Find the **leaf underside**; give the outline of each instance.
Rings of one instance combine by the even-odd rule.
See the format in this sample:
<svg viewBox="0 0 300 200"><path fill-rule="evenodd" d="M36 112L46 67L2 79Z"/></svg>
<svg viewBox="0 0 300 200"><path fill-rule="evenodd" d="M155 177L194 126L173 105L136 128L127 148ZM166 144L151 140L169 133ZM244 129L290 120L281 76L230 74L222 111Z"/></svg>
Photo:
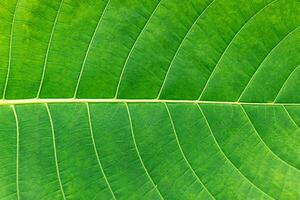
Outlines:
<svg viewBox="0 0 300 200"><path fill-rule="evenodd" d="M296 0L134 0L85 0L0 0L0 7L0 116L0 199L11 200L100 199L171 199L187 200L194 199L283 199L289 200L300 199L300 9L300 1Z"/></svg>

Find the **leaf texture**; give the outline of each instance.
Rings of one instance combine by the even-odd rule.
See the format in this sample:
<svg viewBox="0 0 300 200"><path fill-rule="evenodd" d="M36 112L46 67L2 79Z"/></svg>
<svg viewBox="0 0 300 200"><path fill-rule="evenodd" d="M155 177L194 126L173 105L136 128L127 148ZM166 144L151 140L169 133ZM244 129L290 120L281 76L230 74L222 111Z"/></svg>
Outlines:
<svg viewBox="0 0 300 200"><path fill-rule="evenodd" d="M190 200L227 199L274 199L291 200L300 199L300 54L300 0L128 0L124 1L114 0L1 0L0 8L0 113L0 199L7 200L39 199L54 200L150 199Z"/></svg>

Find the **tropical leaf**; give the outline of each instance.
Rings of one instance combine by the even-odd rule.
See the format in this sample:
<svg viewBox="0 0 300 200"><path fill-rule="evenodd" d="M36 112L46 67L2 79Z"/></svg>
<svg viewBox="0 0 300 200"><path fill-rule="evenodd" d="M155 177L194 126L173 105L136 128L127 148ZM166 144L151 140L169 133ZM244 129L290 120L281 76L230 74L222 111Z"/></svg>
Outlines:
<svg viewBox="0 0 300 200"><path fill-rule="evenodd" d="M50 0L0 0L0 93L2 97L0 103L0 199L36 200L45 199L84 199L88 200L97 199L171 199L189 200L196 199L278 199L291 200L300 199L300 27L300 0L141 0Z"/></svg>

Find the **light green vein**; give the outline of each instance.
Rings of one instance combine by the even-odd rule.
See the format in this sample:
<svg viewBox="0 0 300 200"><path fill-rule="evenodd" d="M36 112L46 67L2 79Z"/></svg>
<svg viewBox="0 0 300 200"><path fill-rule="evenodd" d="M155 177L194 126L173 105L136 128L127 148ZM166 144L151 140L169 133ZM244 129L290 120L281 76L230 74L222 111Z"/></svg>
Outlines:
<svg viewBox="0 0 300 200"><path fill-rule="evenodd" d="M284 105L282 106L290 119L295 126L299 129L300 128L293 118L292 117Z"/></svg>
<svg viewBox="0 0 300 200"><path fill-rule="evenodd" d="M235 165L227 156L220 146L214 135L214 134L206 117L199 104L197 104L198 107L204 119L209 130L214 141L221 153L237 171L240 175L248 181L252 186L256 188L264 194L270 198L275 200L274 198L261 189L261 188L256 185L241 172Z"/></svg>
<svg viewBox="0 0 300 200"><path fill-rule="evenodd" d="M98 164L100 168L101 172L102 173L108 188L109 188L110 191L114 200L116 200L116 198L111 186L108 180L105 172L102 165L97 149L94 137L94 133L93 130L91 117L89 105L90 104L86 103L86 107L88 116L88 120L89 124L90 133L93 145L94 150L97 160Z"/></svg>
<svg viewBox="0 0 300 200"><path fill-rule="evenodd" d="M275 102L273 103L277 102L277 100L281 93L285 87L288 81L293 75L300 67L300 65L298 65L290 74L285 81L282 86L279 90L279 91L276 96L273 102Z"/></svg>
<svg viewBox="0 0 300 200"><path fill-rule="evenodd" d="M20 198L19 181L19 143L20 145L19 140L19 123L17 113L14 105L11 106L11 107L13 111L15 119L16 125L16 187L17 199L19 200Z"/></svg>
<svg viewBox="0 0 300 200"><path fill-rule="evenodd" d="M56 167L57 178L59 183L60 189L64 200L66 200L66 198L63 187L60 175L60 170L59 170L57 154L56 148L55 135L54 126L51 114L49 107L47 103L44 104L48 114L49 120L51 126L52 138L54 154L55 163Z"/></svg>
<svg viewBox="0 0 300 200"><path fill-rule="evenodd" d="M160 96L164 88L165 82L166 84L167 78L168 76L172 66L181 48L184 43L184 42L191 32L192 29L193 31L193 27L197 24L198 21L205 12L215 1L216 0L212 0L201 13L196 19L187 32L183 38L176 51L169 65L165 76L156 99L160 99Z"/></svg>
<svg viewBox="0 0 300 200"><path fill-rule="evenodd" d="M239 106L241 107L243 112L247 118L247 119L249 122L251 126L257 135L259 139L260 139L262 143L276 158L283 163L292 168L298 172L300 172L300 170L294 166L290 164L284 160L275 153L272 150L264 141L261 137L251 120L247 113L242 105Z"/></svg>
<svg viewBox="0 0 300 200"><path fill-rule="evenodd" d="M60 13L64 0L61 0L57 13L57 14L54 21L50 36L49 41L47 47L44 63L43 69L40 82L36 97L37 98L39 98L40 94L44 81L45 74L47 65L48 57L50 51L51 43L52 45L52 40L55 30L55 29L58 19Z"/></svg>
<svg viewBox="0 0 300 200"><path fill-rule="evenodd" d="M122 69L118 82L115 94L115 97L113 98L117 99L120 87L123 77L125 70L126 67L130 57L135 47L141 36L147 27L155 12L159 6L162 1L163 0L160 0L158 4L157 4L155 8L146 22L144 26L137 37L126 58L124 65L123 65Z"/></svg>
<svg viewBox="0 0 300 200"><path fill-rule="evenodd" d="M260 13L273 3L279 0L275 0L270 2L262 8L247 20L234 36L229 43L225 49L214 67L212 72L207 80L205 85L202 90L198 98L199 101L202 97L210 81L216 72L216 70L218 67L221 61L229 48L235 39L239 34L246 26L246 25Z"/></svg>
<svg viewBox="0 0 300 200"><path fill-rule="evenodd" d="M209 101L187 100L183 100L177 99L179 100L161 99L107 99L99 99L77 98L78 99L70 98L42 98L36 99L12 99L0 100L0 106L2 105L6 105L29 104L50 103L105 103L164 103L162 102L171 103L176 103L209 104L214 104L235 105L245 105L266 106L280 106L284 105L288 106L300 106L300 103L283 103L261 102L243 102L221 101Z"/></svg>
<svg viewBox="0 0 300 200"><path fill-rule="evenodd" d="M202 186L207 193L214 199L215 199L215 198L207 188L201 180L199 176L197 175L195 171L186 157L184 152L179 141L176 130L172 116L167 105L167 103L164 103L166 109L169 117L169 121L170 120L174 135L175 135L176 141L182 156L183 156L183 157L189 168L192 172L194 176Z"/></svg>
<svg viewBox="0 0 300 200"><path fill-rule="evenodd" d="M262 68L261 67L263 64L276 48L291 35L300 27L298 25L297 27L288 32L288 34L287 34L282 38L277 43L267 54L258 67L246 85L238 98L237 102L238 101L239 102L243 96L245 92L248 88L256 76Z"/></svg>
<svg viewBox="0 0 300 200"><path fill-rule="evenodd" d="M161 199L164 199L156 184L155 184L148 171L143 161L138 148L135 138L133 127L130 111L127 103L125 103L126 108L128 116L130 127L131 132L133 140L133 141L135 148L136 151L140 162L148 178L155 189L159 195Z"/></svg>
<svg viewBox="0 0 300 200"><path fill-rule="evenodd" d="M93 43L98 29L102 20L102 19L106 12L108 6L110 2L110 0L108 0L100 17L97 24L93 34L91 38L87 49L85 55L81 68L80 72L75 89L74 93L73 98L76 98L78 91L81 79L84 69L86 61L90 51L91 47Z"/></svg>
<svg viewBox="0 0 300 200"><path fill-rule="evenodd" d="M18 9L19 0L17 0L14 11L11 27L10 38L9 47L8 64L6 77L3 91L2 99L5 99L7 90L8 82L10 74L11 65L12 53L12 49L13 37L14 27L16 15L17 7Z"/></svg>

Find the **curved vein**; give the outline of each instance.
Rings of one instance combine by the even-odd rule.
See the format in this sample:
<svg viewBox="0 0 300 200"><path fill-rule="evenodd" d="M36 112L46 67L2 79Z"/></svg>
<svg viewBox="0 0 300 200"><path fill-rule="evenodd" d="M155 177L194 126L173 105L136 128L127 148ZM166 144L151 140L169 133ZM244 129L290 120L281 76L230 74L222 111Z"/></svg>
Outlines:
<svg viewBox="0 0 300 200"><path fill-rule="evenodd" d="M213 70L206 82L205 85L202 90L200 95L199 95L198 99L199 101L202 97L207 87L209 82L216 72L216 70L218 67L220 62L224 56L231 45L235 39L239 34L246 26L246 25L260 13L269 6L273 3L279 0L273 0L267 4L248 19L236 33L227 46L220 57L215 66L213 69Z"/></svg>
<svg viewBox="0 0 300 200"><path fill-rule="evenodd" d="M238 102L240 101L245 92L248 88L254 79L255 77L262 68L261 67L263 64L276 48L287 38L295 31L300 27L298 25L296 28L292 29L293 30L287 33L289 34L287 34L281 39L279 41L267 54L253 74L250 79L246 85L238 98Z"/></svg>
<svg viewBox="0 0 300 200"><path fill-rule="evenodd" d="M61 179L60 174L58 163L57 153L56 148L55 135L54 126L50 110L47 103L44 104L48 114L49 120L51 127L52 136L52 140L54 152L54 156L56 168L57 177L59 184L62 195L64 200L66 200L66 198L63 187Z"/></svg>
<svg viewBox="0 0 300 200"><path fill-rule="evenodd" d="M52 43L52 39L54 34L55 29L58 19L64 0L61 0L56 16L54 21L50 36L49 41L47 47L44 63L43 69L40 82L36 97L37 98L39 98L40 94L44 81L44 80L46 69L48 59L49 51L50 53L50 48Z"/></svg>
<svg viewBox="0 0 300 200"><path fill-rule="evenodd" d="M87 49L85 55L81 68L80 72L75 89L74 93L73 98L76 98L77 94L81 79L85 65L88 55L90 51L90 49L94 41L94 39L100 24L102 19L106 12L108 6L110 2L110 0L108 0L105 6L99 19L95 29L91 38Z"/></svg>
<svg viewBox="0 0 300 200"><path fill-rule="evenodd" d="M19 0L17 0L16 3L13 16L11 27L10 38L9 47L8 64L6 77L4 86L3 90L2 99L5 99L7 90L8 82L10 74L11 65L12 49L13 36L14 28L15 21L17 8L18 8Z"/></svg>
<svg viewBox="0 0 300 200"><path fill-rule="evenodd" d="M169 121L170 120L174 135L175 135L176 141L180 151L185 161L195 177L202 186L207 193L214 199L215 199L215 198L207 188L201 180L199 176L197 175L195 171L186 157L184 152L179 141L175 127L173 119L171 114L167 105L167 103L164 103L166 109L169 117Z"/></svg>
<svg viewBox="0 0 300 200"><path fill-rule="evenodd" d="M11 108L12 108L15 119L16 127L16 188L17 198L18 200L20 199L19 184L19 143L20 145L19 140L19 123L17 113L14 105L12 105Z"/></svg>
<svg viewBox="0 0 300 200"><path fill-rule="evenodd" d="M140 162L148 178L159 195L162 200L164 200L164 199L156 184L155 184L153 180L148 172L147 168L146 168L141 156L136 142L134 133L133 128L131 116L129 108L127 103L125 103L126 108L128 116L130 127L131 132L133 140L133 141L135 148L136 151Z"/></svg>
<svg viewBox="0 0 300 200"><path fill-rule="evenodd" d="M288 81L299 67L300 67L300 65L298 65L290 74L283 84L281 88L280 87L279 91L276 96L273 102L275 102L273 103L277 102L277 100L283 89L287 83Z"/></svg>
<svg viewBox="0 0 300 200"><path fill-rule="evenodd" d="M90 104L86 103L86 107L88 116L88 120L89 124L90 133L93 145L94 150L97 160L98 164L100 168L101 172L102 173L108 188L109 188L110 191L114 200L116 200L116 199L115 195L107 178L106 173L105 173L101 163L99 155L97 149L94 137L94 133L93 131L91 117L89 105Z"/></svg>
<svg viewBox="0 0 300 200"><path fill-rule="evenodd" d="M173 64L178 54L178 53L187 37L188 37L191 31L201 17L205 12L215 1L216 0L214 0L210 2L206 7L200 14L196 19L187 32L183 38L176 51L168 67L168 69L164 78L163 82L161 86L158 94L156 99L159 99L162 92L164 88L164 86L166 82L168 75Z"/></svg>
<svg viewBox="0 0 300 200"><path fill-rule="evenodd" d="M282 105L282 106L289 117L294 125L299 129L300 127L299 126L292 117L284 105Z"/></svg>
<svg viewBox="0 0 300 200"><path fill-rule="evenodd" d="M144 26L134 42L134 43L129 52L127 56L120 75L117 86L114 98L116 99L118 96L120 85L123 78L124 72L130 57L134 49L136 44L137 44L137 42L140 38L142 34L145 30L148 25L149 22L153 16L155 12L159 6L162 1L163 0L160 0L158 4L157 4L155 8L146 22Z"/></svg>
<svg viewBox="0 0 300 200"><path fill-rule="evenodd" d="M280 158L277 154L272 151L271 149L264 141L261 137L260 135L254 126L254 125L251 120L247 113L242 105L239 106L241 107L243 112L247 118L250 123L251 126L255 132L258 137L261 141L264 146L277 158L278 158L278 160L290 167L299 172L300 172L300 170L294 166L288 163L284 160Z"/></svg>
<svg viewBox="0 0 300 200"><path fill-rule="evenodd" d="M227 160L228 160L231 165L236 169L238 173L254 187L264 194L270 198L275 200L274 198L262 190L261 188L257 186L241 172L235 165L227 156L220 146L214 135L214 134L206 117L203 111L202 112L202 108L201 108L198 103L197 105L204 119L214 141L221 153L225 158Z"/></svg>

